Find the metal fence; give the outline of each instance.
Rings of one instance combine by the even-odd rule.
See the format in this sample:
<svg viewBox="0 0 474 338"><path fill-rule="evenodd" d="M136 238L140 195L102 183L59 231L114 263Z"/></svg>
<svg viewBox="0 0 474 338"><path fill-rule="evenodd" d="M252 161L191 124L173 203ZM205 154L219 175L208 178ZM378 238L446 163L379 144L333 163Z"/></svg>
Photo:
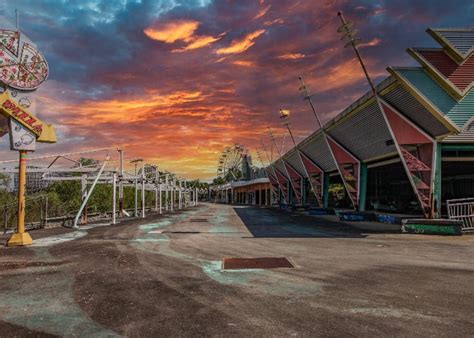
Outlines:
<svg viewBox="0 0 474 338"><path fill-rule="evenodd" d="M458 220L463 222L462 230L470 230L470 231L474 230L474 198L466 198L462 199L455 199L447 200L447 206L449 219Z"/></svg>

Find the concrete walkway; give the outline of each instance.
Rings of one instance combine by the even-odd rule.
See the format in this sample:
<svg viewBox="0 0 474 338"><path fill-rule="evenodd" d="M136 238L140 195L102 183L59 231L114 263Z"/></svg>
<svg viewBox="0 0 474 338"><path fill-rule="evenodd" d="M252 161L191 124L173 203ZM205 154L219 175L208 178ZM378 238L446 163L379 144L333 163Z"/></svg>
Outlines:
<svg viewBox="0 0 474 338"><path fill-rule="evenodd" d="M126 221L118 225L85 229L86 234L72 235L66 228L31 232L33 238L45 238L36 247L18 248L0 247L0 336L48 335L195 336L382 336L470 336L474 335L473 312L474 236L450 237L392 234L367 234L334 221L271 209L203 204L196 208L165 216L153 216L147 219ZM297 268L222 271L220 260L225 257L287 257Z"/></svg>

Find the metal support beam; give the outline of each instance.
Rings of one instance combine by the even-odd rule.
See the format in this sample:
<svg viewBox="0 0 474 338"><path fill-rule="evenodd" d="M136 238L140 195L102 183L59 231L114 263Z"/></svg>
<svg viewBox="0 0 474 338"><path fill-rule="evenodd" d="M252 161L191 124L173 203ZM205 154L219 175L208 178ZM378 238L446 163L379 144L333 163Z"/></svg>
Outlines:
<svg viewBox="0 0 474 338"><path fill-rule="evenodd" d="M360 179L360 161L352 154L334 139L325 133L324 135L328 146L338 170L354 209L357 210L359 205Z"/></svg>
<svg viewBox="0 0 474 338"><path fill-rule="evenodd" d="M433 191L434 205L434 218L441 218L442 196L442 145L439 143L437 143L436 148L436 163L434 171L434 187Z"/></svg>
<svg viewBox="0 0 474 338"><path fill-rule="evenodd" d="M437 142L429 135L386 102L381 98L377 96L377 102L393 139L409 180L411 184L426 219L435 217L434 193L434 189L436 166L438 162L437 158Z"/></svg>
<svg viewBox="0 0 474 338"><path fill-rule="evenodd" d="M144 218L145 218L145 209L146 205L145 196L145 183L146 179L145 174L145 164L142 160L142 166L141 185L141 191L142 195L141 197L142 201L141 208L141 217Z"/></svg>
<svg viewBox="0 0 474 338"><path fill-rule="evenodd" d="M120 217L124 217L123 209L124 211L124 190L123 183L124 163L124 153L122 149L118 149L119 155L119 172L118 176L119 182L119 207Z"/></svg>
<svg viewBox="0 0 474 338"><path fill-rule="evenodd" d="M107 156L98 173L97 176L94 181L85 198L74 220L73 228L78 228L78 223L80 216L86 205L99 179L103 172L106 165L109 160L109 156Z"/></svg>
<svg viewBox="0 0 474 338"><path fill-rule="evenodd" d="M116 200L117 182L117 173L114 172L113 174L112 193L112 224L116 224Z"/></svg>

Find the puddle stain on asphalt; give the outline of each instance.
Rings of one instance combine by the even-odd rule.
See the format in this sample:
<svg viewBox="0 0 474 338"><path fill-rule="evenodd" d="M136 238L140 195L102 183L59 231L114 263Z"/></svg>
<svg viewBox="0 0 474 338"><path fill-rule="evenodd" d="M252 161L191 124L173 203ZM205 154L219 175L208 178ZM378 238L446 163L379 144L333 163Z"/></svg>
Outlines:
<svg viewBox="0 0 474 338"><path fill-rule="evenodd" d="M107 337L117 337L121 335L99 325L90 318L75 302L73 293L74 279L67 271L56 266L43 266L39 267L29 267L17 270L22 273L9 276L7 287L0 288L0 320L40 332L63 336L73 336L80 332L82 336ZM35 257L55 261L45 248L32 248L35 252ZM21 284L21 288L16 287Z"/></svg>
<svg viewBox="0 0 474 338"><path fill-rule="evenodd" d="M282 272L262 269L250 269L222 270L221 261L199 258L184 254L170 248L171 239L168 235L157 230L162 229L177 222L183 221L196 211L191 211L176 216L172 219L168 219L155 223L141 225L140 228L143 232L137 237L131 240L132 244L138 249L148 252L175 258L198 267L210 278L219 283L229 285L239 285L250 286L254 288L258 288L260 292L271 294L276 294L289 293L302 296L317 293L322 291L322 283L312 282L294 275ZM216 215L212 222L214 225L218 222L225 223L229 222L228 215L221 212ZM215 226L216 232L221 232L223 227L233 230L232 226Z"/></svg>
<svg viewBox="0 0 474 338"><path fill-rule="evenodd" d="M77 230L76 231L68 233L57 235L42 238L36 239L30 247L45 247L54 245L58 244L77 239L83 237L87 235L87 231Z"/></svg>

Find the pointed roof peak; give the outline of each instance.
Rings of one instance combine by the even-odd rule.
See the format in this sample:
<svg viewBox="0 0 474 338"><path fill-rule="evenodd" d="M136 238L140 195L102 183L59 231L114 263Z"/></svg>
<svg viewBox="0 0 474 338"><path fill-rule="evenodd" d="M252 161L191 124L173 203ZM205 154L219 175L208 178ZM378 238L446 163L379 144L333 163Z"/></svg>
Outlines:
<svg viewBox="0 0 474 338"><path fill-rule="evenodd" d="M428 28L427 32L444 48L447 53L456 63L461 64L474 52L474 28Z"/></svg>

